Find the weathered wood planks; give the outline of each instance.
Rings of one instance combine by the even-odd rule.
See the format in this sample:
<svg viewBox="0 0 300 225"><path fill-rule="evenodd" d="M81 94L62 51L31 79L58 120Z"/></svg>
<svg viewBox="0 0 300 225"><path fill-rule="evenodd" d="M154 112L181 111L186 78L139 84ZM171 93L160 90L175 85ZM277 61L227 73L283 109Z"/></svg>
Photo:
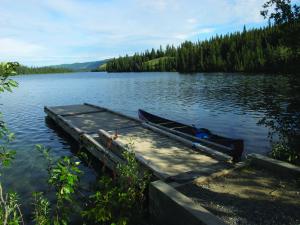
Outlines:
<svg viewBox="0 0 300 225"><path fill-rule="evenodd" d="M114 168L114 165L123 161L122 156L122 152L127 150L126 146L131 145L132 150L134 151L139 162L154 173L159 179L168 179L174 181L186 181L194 179L198 176L209 175L223 169L233 167L230 163L225 161L229 159L216 154L212 154L208 151L201 152L197 151L197 147L190 141L178 138L177 136L166 132L157 128L153 129L148 125L135 118L120 114L111 110L89 104L75 105L51 107L45 107L46 114L59 126L101 161L111 168Z"/></svg>

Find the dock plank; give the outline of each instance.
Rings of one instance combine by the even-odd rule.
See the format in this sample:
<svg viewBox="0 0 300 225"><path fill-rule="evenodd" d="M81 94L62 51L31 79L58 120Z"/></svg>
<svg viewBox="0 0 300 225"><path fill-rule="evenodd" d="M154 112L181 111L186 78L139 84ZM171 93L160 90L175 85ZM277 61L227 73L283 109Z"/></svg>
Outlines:
<svg viewBox="0 0 300 225"><path fill-rule="evenodd" d="M114 131L123 127L138 125L138 123L134 121L129 120L113 114L109 112L98 112L100 113L86 114L78 114L73 116L69 116L64 119L69 122L70 122L75 126L88 133L97 133L97 132L100 128L109 131Z"/></svg>
<svg viewBox="0 0 300 225"><path fill-rule="evenodd" d="M182 173L186 173L192 171L200 171L204 167L210 167L221 164L220 162L206 155L200 153L188 147L177 141L161 135L145 128L141 127L135 127L133 128L119 131L117 140L124 145L132 144L132 147L135 152L143 156L145 160L156 166L159 170L163 171L170 176L174 176ZM115 134L112 132L108 132L112 135Z"/></svg>
<svg viewBox="0 0 300 225"><path fill-rule="evenodd" d="M95 111L95 108L88 105L70 105L66 106L62 106L50 107L48 108L54 113L60 115L72 114L84 113L91 112Z"/></svg>

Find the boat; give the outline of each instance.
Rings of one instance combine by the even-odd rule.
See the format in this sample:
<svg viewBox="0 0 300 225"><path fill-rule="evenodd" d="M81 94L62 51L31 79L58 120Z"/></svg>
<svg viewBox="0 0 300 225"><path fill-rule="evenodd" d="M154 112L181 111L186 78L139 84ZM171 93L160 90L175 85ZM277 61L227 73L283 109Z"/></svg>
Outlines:
<svg viewBox="0 0 300 225"><path fill-rule="evenodd" d="M152 114L141 109L138 110L138 115L141 120L159 128L182 137L193 141L198 142L206 146L211 147L221 152L231 156L233 161L236 162L240 161L243 153L244 148L244 144L243 140L239 139L234 139L214 134L206 128L198 128L193 125L188 125L175 121L171 120Z"/></svg>

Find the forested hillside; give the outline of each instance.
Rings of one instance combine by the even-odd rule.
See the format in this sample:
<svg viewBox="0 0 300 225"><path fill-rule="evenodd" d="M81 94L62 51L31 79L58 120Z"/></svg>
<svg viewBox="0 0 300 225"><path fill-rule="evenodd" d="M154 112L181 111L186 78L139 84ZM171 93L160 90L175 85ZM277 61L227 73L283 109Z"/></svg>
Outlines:
<svg viewBox="0 0 300 225"><path fill-rule="evenodd" d="M89 71L97 69L100 66L106 63L107 60L101 60L103 61L98 61L81 63L65 64L49 66L41 67L30 67L22 65L20 65L17 69L17 74L38 74L57 73L64 73L80 71Z"/></svg>
<svg viewBox="0 0 300 225"><path fill-rule="evenodd" d="M62 68L68 69L76 71L88 71L95 70L108 61L106 60L101 60L99 61L86 62L80 63L64 64L51 66L51 67Z"/></svg>
<svg viewBox="0 0 300 225"><path fill-rule="evenodd" d="M157 71L201 72L211 72L215 71L234 72L267 72L280 71L287 72L300 71L300 22L295 23L250 30L250 31L237 32L223 36L217 36L209 40L194 43L187 41L183 43L178 47L168 46L164 49L153 50L131 56L115 58L107 63L106 70L109 72L128 72ZM151 64L152 59L156 62Z"/></svg>
<svg viewBox="0 0 300 225"><path fill-rule="evenodd" d="M214 72L218 71L227 72L300 72L300 26L299 7L295 5L292 7L289 1L282 6L282 1L274 1L269 4L275 4L275 12L270 15L269 20L269 26L258 29L252 29L247 31L245 26L243 31L224 35L216 36L208 40L193 43L189 41L184 42L179 47L169 46L155 50L147 51L130 56L126 56L112 59L107 64L105 69L109 72L131 72L154 71L202 72ZM261 13L264 17L268 17L268 11L264 9ZM266 3L263 8L272 7ZM276 6L276 2L280 2L280 4Z"/></svg>
<svg viewBox="0 0 300 225"><path fill-rule="evenodd" d="M16 73L19 74L39 74L56 73L64 73L73 72L73 70L64 68L46 67L29 67L21 65L16 68Z"/></svg>

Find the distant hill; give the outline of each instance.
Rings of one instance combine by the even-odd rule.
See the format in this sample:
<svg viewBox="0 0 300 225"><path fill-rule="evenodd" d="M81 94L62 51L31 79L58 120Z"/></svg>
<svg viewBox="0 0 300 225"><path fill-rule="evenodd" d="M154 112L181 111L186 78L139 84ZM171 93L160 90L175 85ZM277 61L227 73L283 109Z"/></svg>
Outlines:
<svg viewBox="0 0 300 225"><path fill-rule="evenodd" d="M50 67L61 68L70 69L76 71L89 71L94 70L98 68L102 65L106 63L108 61L107 59L105 60L89 62L78 63L66 64L54 65Z"/></svg>

